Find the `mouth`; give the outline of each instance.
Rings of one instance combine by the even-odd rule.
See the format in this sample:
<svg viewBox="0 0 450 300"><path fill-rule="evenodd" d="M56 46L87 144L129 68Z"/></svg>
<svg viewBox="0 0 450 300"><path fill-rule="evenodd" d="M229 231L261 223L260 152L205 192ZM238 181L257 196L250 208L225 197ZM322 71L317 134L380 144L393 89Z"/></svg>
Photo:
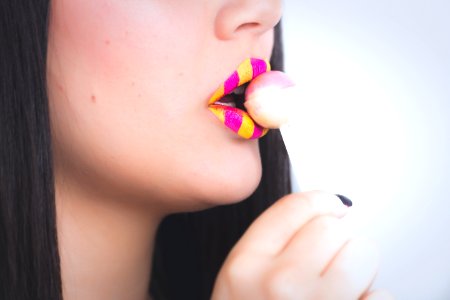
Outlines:
<svg viewBox="0 0 450 300"><path fill-rule="evenodd" d="M243 104L245 101L245 92L248 85L254 78L266 72L270 71L270 63L266 60L254 58L250 58L241 63L237 68L214 93L208 102L208 107L213 114L226 126L241 137L247 139L257 139L265 135L269 130L261 126L254 121L247 112Z"/></svg>

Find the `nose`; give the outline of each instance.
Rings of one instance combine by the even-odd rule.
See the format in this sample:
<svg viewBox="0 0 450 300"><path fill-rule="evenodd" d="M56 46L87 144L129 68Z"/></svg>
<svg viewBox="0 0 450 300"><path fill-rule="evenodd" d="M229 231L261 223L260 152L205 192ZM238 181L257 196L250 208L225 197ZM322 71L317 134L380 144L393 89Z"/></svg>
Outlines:
<svg viewBox="0 0 450 300"><path fill-rule="evenodd" d="M282 12L282 0L230 0L225 2L219 10L215 20L215 33L217 37L222 40L230 40L245 35L250 35L252 36L259 35L273 28L278 23L281 18Z"/></svg>

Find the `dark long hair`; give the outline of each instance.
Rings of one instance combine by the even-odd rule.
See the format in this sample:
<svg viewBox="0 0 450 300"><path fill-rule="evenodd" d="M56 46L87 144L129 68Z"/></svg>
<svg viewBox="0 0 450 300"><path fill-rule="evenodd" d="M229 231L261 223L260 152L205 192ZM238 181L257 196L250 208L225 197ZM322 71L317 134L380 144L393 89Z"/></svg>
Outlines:
<svg viewBox="0 0 450 300"><path fill-rule="evenodd" d="M270 130L266 136L259 140L263 171L261 182L256 190L248 199L236 204L212 208L204 211L193 213L183 213L170 216L163 220L158 231L154 255L151 288L151 292L155 299L209 299L214 284L215 278L227 254L242 235L252 221L279 198L291 192L289 168L289 160L279 130ZM275 43L271 59L271 65L273 70L283 70L283 56L281 22L275 28Z"/></svg>
<svg viewBox="0 0 450 300"><path fill-rule="evenodd" d="M49 0L17 0L7 1L1 0L0 5L0 299L29 299L44 300L62 299L59 259L56 234L54 190L48 105L46 90L47 23L49 10Z"/></svg>
<svg viewBox="0 0 450 300"><path fill-rule="evenodd" d="M46 75L47 37L50 0L0 0L0 299L29 300L62 300L62 290L56 226L56 218L48 100L46 88ZM209 298L216 274L228 252L252 221L278 198L290 192L289 169L288 160L278 130L272 130L259 142L263 166L262 182L250 198L240 203L211 209L202 212L179 214L167 217L160 226L156 241L152 273L151 292L157 299L205 299ZM273 69L283 70L283 57L281 45L281 24L276 26L276 41L271 60Z"/></svg>

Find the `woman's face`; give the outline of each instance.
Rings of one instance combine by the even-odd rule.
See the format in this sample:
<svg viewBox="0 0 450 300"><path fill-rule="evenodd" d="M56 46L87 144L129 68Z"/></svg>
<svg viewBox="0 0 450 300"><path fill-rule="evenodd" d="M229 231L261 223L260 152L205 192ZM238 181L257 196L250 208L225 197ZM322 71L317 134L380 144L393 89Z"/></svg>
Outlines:
<svg viewBox="0 0 450 300"><path fill-rule="evenodd" d="M203 208L212 204L224 204L244 199L252 193L260 181L261 165L257 140L244 140L220 123L208 108L208 98L245 58L252 57L269 59L273 44L273 28L281 16L281 0L71 0L53 0L49 30L48 67L48 86L51 112L56 181L75 191L80 191L101 197L112 197L123 200L140 199L171 210Z"/></svg>

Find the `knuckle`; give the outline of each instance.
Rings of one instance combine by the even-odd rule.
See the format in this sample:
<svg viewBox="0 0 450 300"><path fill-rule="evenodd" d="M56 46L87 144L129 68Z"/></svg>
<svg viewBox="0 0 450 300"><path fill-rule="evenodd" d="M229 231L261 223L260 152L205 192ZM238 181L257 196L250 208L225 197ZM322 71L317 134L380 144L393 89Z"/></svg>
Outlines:
<svg viewBox="0 0 450 300"><path fill-rule="evenodd" d="M349 271L346 265L338 265L337 266L333 266L333 274L334 278L338 279L339 281L340 282L347 286L352 286L353 284L353 277L351 273Z"/></svg>
<svg viewBox="0 0 450 300"><path fill-rule="evenodd" d="M222 271L223 280L230 286L235 286L245 284L249 282L253 278L251 270L252 270L251 266L248 260L245 256L241 255L237 255L230 258L226 263L226 267Z"/></svg>
<svg viewBox="0 0 450 300"><path fill-rule="evenodd" d="M262 287L268 299L291 299L293 295L297 295L295 291L297 286L296 281L296 274L295 270L291 267L282 267L272 271L266 274L262 282Z"/></svg>

